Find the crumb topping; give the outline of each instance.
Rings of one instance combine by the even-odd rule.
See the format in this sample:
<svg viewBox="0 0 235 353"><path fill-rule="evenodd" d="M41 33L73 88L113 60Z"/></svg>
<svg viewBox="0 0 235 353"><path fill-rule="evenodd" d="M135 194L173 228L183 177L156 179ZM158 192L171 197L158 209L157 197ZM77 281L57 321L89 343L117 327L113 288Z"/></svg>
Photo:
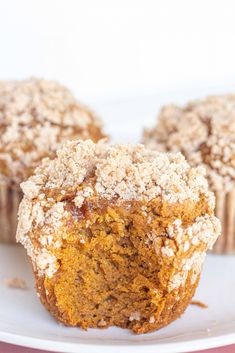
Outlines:
<svg viewBox="0 0 235 353"><path fill-rule="evenodd" d="M0 132L1 136L0 145L0 179L6 181L9 179L17 184L30 175L34 167L38 165L42 158L54 156L54 151L61 146L61 143L67 140L80 138L84 139L91 138L91 134L89 130L91 125L99 129L101 126L99 119L85 107L79 104L70 91L65 87L56 82L33 78L22 81L0 81Z"/></svg>
<svg viewBox="0 0 235 353"><path fill-rule="evenodd" d="M192 225L185 227L182 226L180 220L176 220L167 228L168 235L176 241L178 248L185 256L182 256L180 264L176 259L177 264L176 268L176 272L172 274L169 286L170 290L174 290L184 285L188 277L189 271L192 271L191 281L192 285L196 280L201 271L201 268L208 249L211 250L214 244L221 232L221 224L217 217L206 214L195 219L195 221ZM201 244L204 244L203 251L197 251L192 254L189 251L192 246L197 247ZM172 252L163 250L163 255L168 257L172 256L173 249L169 248Z"/></svg>
<svg viewBox="0 0 235 353"><path fill-rule="evenodd" d="M186 228L182 226L181 220L177 219L170 224L167 229L167 233L169 237L177 240L177 243L182 251L183 252L187 252L191 244L197 246L201 242L206 244L207 248L211 250L215 242L221 231L221 226L220 222L217 217L206 214L196 218L194 223ZM167 252L164 248L162 250L163 254L168 256L172 256L172 250Z"/></svg>
<svg viewBox="0 0 235 353"><path fill-rule="evenodd" d="M160 151L181 151L192 166L202 165L206 168L210 185L214 191L218 191L222 190L229 191L234 187L235 183L235 95L231 95L214 96L192 102L181 108L175 105L167 105L161 110L158 123L154 129L145 131L144 136L144 143L150 148L156 149Z"/></svg>
<svg viewBox="0 0 235 353"><path fill-rule="evenodd" d="M57 152L57 156L54 160L44 159L41 166L37 168L34 175L21 184L24 196L19 209L19 219L17 233L17 241L24 245L39 275L45 274L50 278L59 268L53 251L61 247L63 241L66 237L65 228L71 214L66 207L68 198L77 208L81 208L85 200L91 202L99 200L113 200L117 203L136 201L148 202L155 198L159 198L170 205L180 204L188 200L199 202L201 197L205 198L212 213L214 206L214 195L208 191L208 185L202 168L191 168L181 153L165 154L149 150L142 145L108 145L102 142L95 144L91 141L86 141L69 141ZM166 236L176 240L181 253L186 253L194 241L196 246L196 241L204 244L206 249L212 245L219 234L220 228L218 220L210 215L205 215L196 219L194 224L185 229L180 219L176 219L168 226ZM175 249L166 244L161 250L162 257L174 257ZM151 224L151 219L148 218L147 207L143 206L141 210L146 216L146 224ZM37 246L35 246L35 230L39 230L39 236L37 236ZM80 244L85 243L85 238L81 235ZM85 227L89 227L89 220L87 220Z"/></svg>
<svg viewBox="0 0 235 353"><path fill-rule="evenodd" d="M204 176L205 172L202 168L191 168L184 158L180 153L174 154L165 154L148 150L142 145L110 145L103 143L94 144L90 139L86 141L72 141L65 143L62 149L58 150L57 156L54 160L44 159L40 167L36 169L35 174L25 182L21 184L25 197L30 200L37 197L41 194L45 194L47 190L56 190L58 194L63 190L64 197L68 193L75 192L74 202L78 205L82 205L82 200L95 194L102 198L110 200L114 198L125 200L150 200L158 196L171 203L182 202L188 199L195 200L199 200L200 195L204 194L213 201L213 195L208 192L208 187L207 182Z"/></svg>

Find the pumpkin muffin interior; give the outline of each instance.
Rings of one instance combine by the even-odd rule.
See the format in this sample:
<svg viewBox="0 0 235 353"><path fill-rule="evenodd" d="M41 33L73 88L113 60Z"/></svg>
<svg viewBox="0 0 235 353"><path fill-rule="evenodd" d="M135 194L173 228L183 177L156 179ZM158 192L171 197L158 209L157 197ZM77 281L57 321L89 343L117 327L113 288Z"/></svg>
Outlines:
<svg viewBox="0 0 235 353"><path fill-rule="evenodd" d="M195 218L208 211L206 201L202 199L196 204L187 202L184 206L168 205L158 200L154 200L148 203L134 202L118 206L113 203L102 202L95 206L85 202L81 209L76 208L72 202L67 202L67 210L74 216L67 224L66 237L61 248L56 251L56 257L59 264L59 269L53 278L45 278L43 285L45 289L42 301L64 323L85 328L114 326L127 327L136 332L145 332L145 327L149 331L149 321L152 325L156 321L157 325L153 329L163 326L180 314L177 312L189 304L196 286L189 286L178 303L175 299L175 293L167 293L167 287L172 270L172 258L155 255L167 244L167 248L174 248L177 252L177 243L166 235L166 227L179 217L183 220L185 226L190 225ZM166 308L171 311L171 319L163 313ZM154 233L154 237L147 237L148 231ZM41 280L38 279L38 288L41 292Z"/></svg>

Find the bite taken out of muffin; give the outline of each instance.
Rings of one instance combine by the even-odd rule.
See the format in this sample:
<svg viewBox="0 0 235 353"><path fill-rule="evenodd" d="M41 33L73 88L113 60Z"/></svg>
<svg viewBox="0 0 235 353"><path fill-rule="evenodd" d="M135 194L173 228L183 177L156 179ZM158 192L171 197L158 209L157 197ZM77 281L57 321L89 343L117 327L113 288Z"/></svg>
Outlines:
<svg viewBox="0 0 235 353"><path fill-rule="evenodd" d="M182 107L175 105L167 105L163 107L159 115L157 123L153 129L145 130L143 138L143 142L148 148L160 151L171 152L181 151L191 166L203 166L206 170L206 176L208 180L210 189L215 193L216 199L215 215L221 220L222 228L222 235L215 244L213 251L219 253L235 254L235 95L229 94L230 95L212 96L204 99L191 102Z"/></svg>
<svg viewBox="0 0 235 353"><path fill-rule="evenodd" d="M16 228L18 206L22 196L20 188L20 183L28 178L33 172L34 168L38 166L44 157L54 157L56 151L64 141L75 139L91 139L96 142L100 139L104 137L100 120L96 116L93 112L79 103L68 89L57 82L34 78L21 81L0 81L0 197L0 241L10 242L14 241Z"/></svg>
<svg viewBox="0 0 235 353"><path fill-rule="evenodd" d="M130 329L136 333L145 333L161 328L181 316L190 302L199 281L202 266L207 250L211 249L220 232L220 222L214 215L214 194L209 191L203 168L190 166L181 153L161 153L146 149L141 145L111 145L78 140L66 143L58 152L54 159L46 158L27 181L22 183L24 198L20 205L17 239L26 248L35 275L37 291L43 304L58 321L70 326L77 326L85 329L90 328L116 326Z"/></svg>

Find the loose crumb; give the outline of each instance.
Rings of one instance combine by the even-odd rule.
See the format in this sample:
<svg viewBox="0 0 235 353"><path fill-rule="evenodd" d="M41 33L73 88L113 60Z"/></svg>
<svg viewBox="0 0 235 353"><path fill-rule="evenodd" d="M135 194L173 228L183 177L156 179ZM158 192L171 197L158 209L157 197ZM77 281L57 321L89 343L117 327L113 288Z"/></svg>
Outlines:
<svg viewBox="0 0 235 353"><path fill-rule="evenodd" d="M204 309L207 309L208 307L208 305L202 302L197 300L193 300L192 302L191 300L191 305L194 305Z"/></svg>
<svg viewBox="0 0 235 353"><path fill-rule="evenodd" d="M27 285L26 281L24 279L16 277L11 277L13 278L7 278L4 280L4 284L8 287L10 288L21 289L26 289L28 288Z"/></svg>

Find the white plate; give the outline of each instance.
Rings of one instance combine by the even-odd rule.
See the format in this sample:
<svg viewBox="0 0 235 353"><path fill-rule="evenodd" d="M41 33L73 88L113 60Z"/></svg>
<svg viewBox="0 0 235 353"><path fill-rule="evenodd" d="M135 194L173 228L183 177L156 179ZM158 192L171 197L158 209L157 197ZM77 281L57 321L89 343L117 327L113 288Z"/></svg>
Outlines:
<svg viewBox="0 0 235 353"><path fill-rule="evenodd" d="M32 274L24 251L21 247L0 245L0 340L11 343L36 348L60 352L105 353L115 352L132 353L153 353L186 352L203 349L234 343L235 339L235 278L233 274L235 267L235 257L225 257L209 255L207 258L200 286L195 297L208 305L208 309L202 309L196 306L190 306L182 317L167 327L154 333L137 336L126 330L115 328L103 330L90 330L86 332L76 328L67 328L57 323L41 305L35 293ZM6 287L3 283L4 279L11 277L19 277L25 279L29 287L29 290L11 289Z"/></svg>
<svg viewBox="0 0 235 353"><path fill-rule="evenodd" d="M115 328L104 330L90 330L86 332L76 328L67 328L57 323L41 305L35 293L31 269L26 258L24 250L19 246L12 246L0 245L0 340L10 343L36 348L59 352L102 353L143 353L158 353L188 352L235 343L235 257L226 257L209 255L206 260L201 282L195 298L209 305L208 309L204 309L194 306L190 306L181 318L167 327L154 333L137 336L128 331ZM196 92L185 94L174 94L124 100L118 102L97 104L94 106L107 121L107 131L113 136L114 141L127 142L139 142L142 126L152 124L158 108L162 103L169 101L180 101L197 96ZM21 277L28 283L29 289L25 290L7 288L4 284L4 279L10 277Z"/></svg>

